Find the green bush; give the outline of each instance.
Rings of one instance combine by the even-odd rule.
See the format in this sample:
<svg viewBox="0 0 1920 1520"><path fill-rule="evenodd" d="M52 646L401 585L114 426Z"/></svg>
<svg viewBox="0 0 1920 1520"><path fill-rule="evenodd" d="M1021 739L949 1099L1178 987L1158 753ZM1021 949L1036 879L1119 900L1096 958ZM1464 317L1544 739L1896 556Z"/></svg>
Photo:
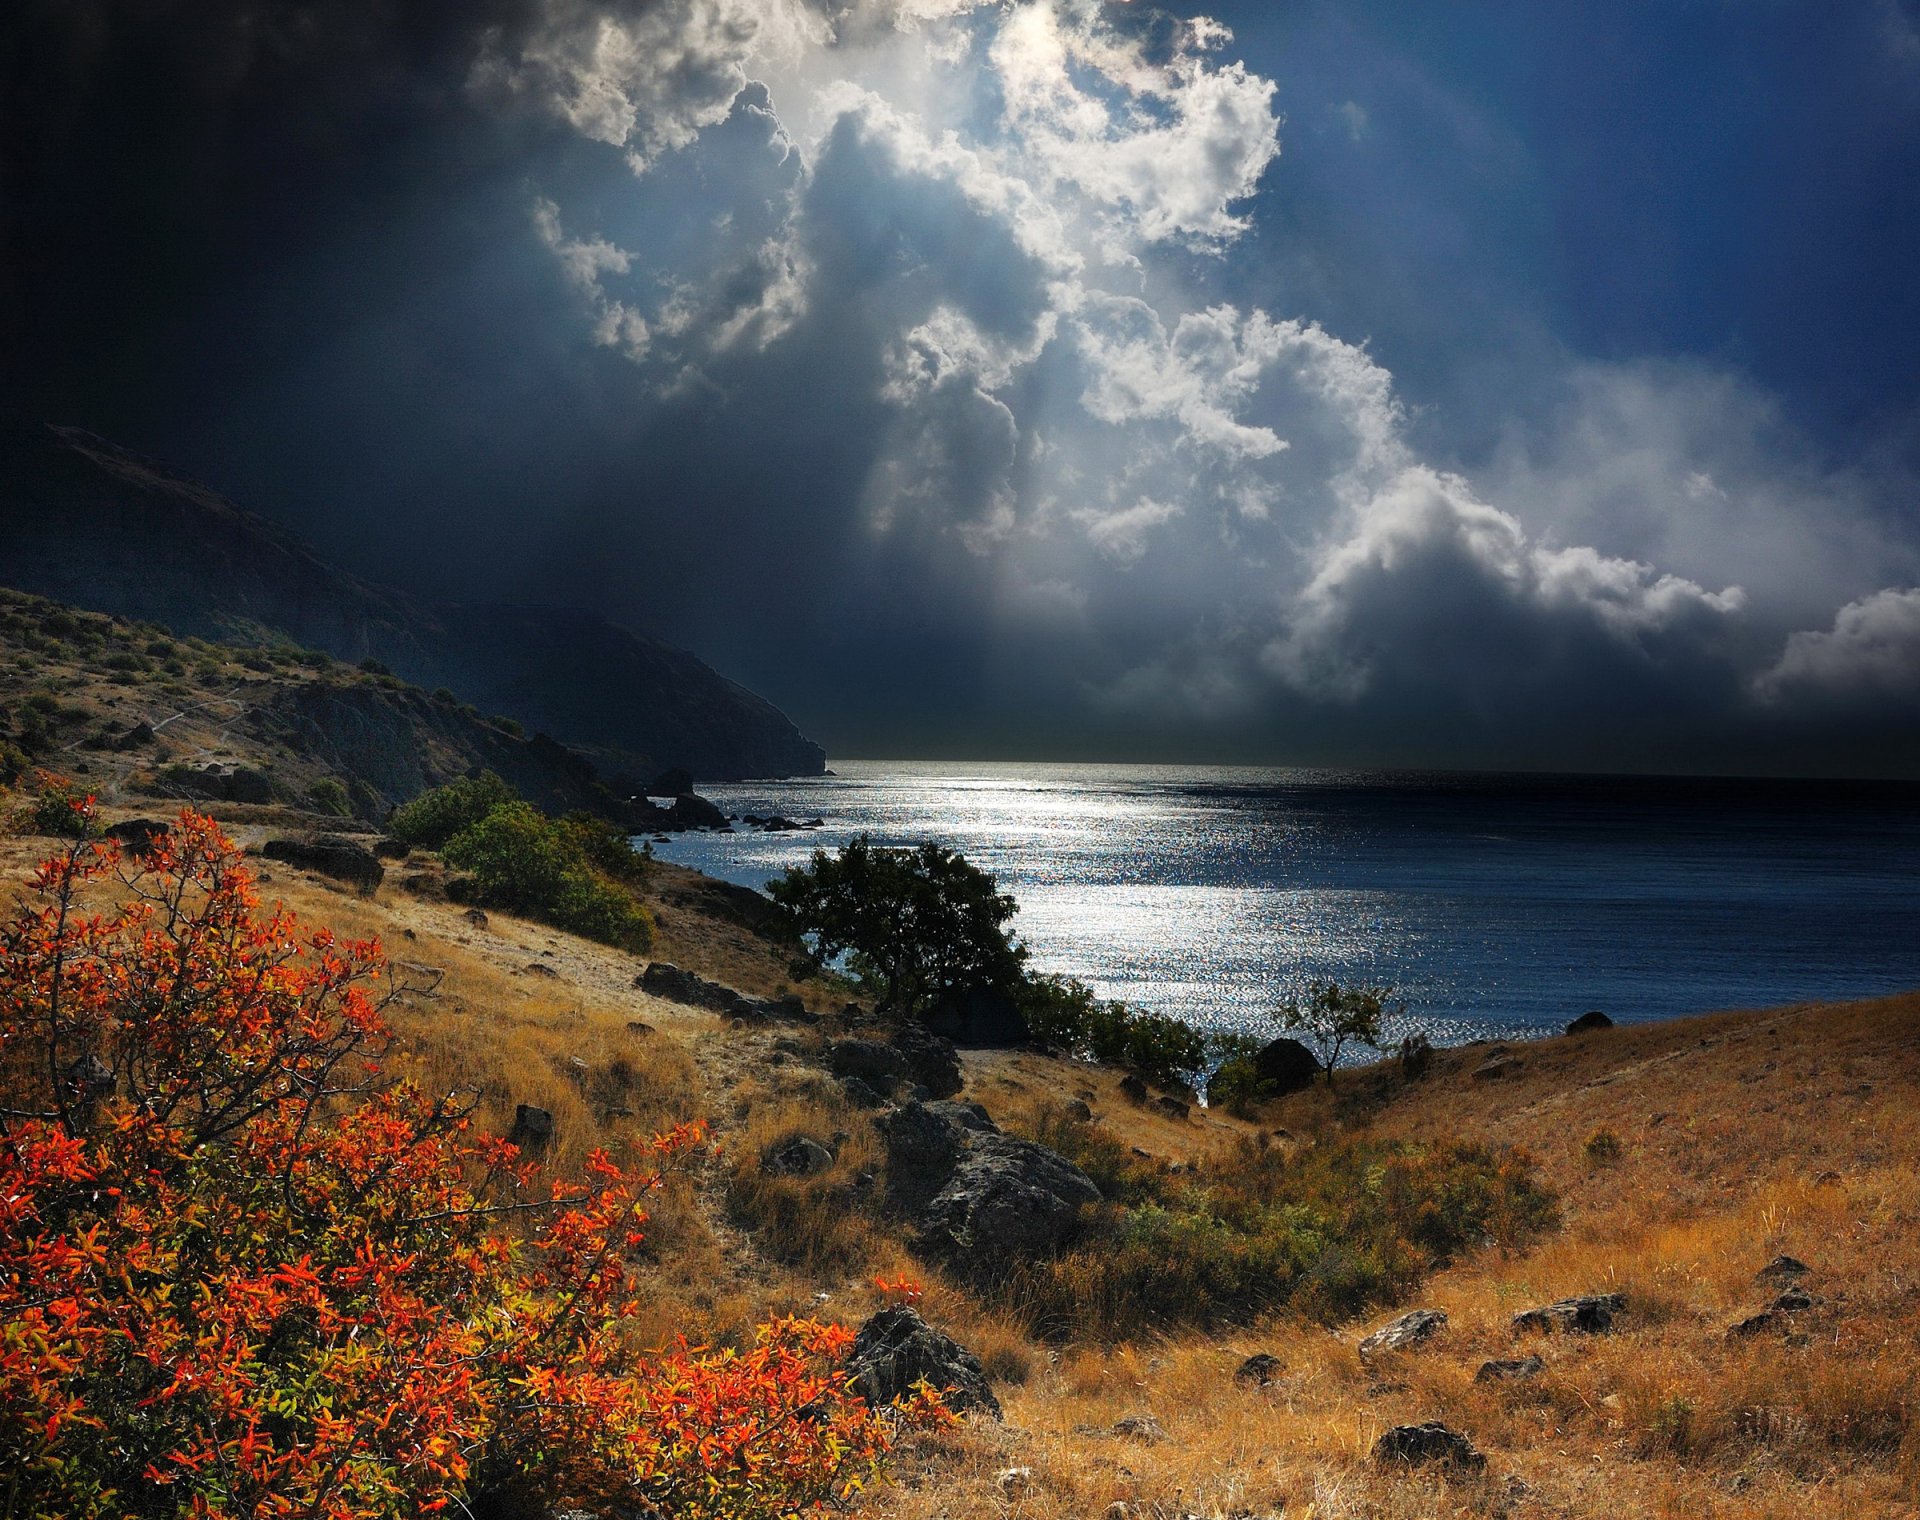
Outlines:
<svg viewBox="0 0 1920 1520"><path fill-rule="evenodd" d="M389 822L390 833L413 847L440 850L455 836L483 820L493 808L519 800L509 785L492 771L483 771L477 777L463 778L428 792L395 810Z"/></svg>
<svg viewBox="0 0 1920 1520"><path fill-rule="evenodd" d="M1079 1057L1127 1068L1161 1086L1189 1085L1206 1071L1213 1046L1205 1033L1177 1018L1134 1010L1122 1001L1100 1000L1088 986L1074 978L1051 974L1026 977L1015 998L1035 1039Z"/></svg>
<svg viewBox="0 0 1920 1520"><path fill-rule="evenodd" d="M105 828L93 814L90 791L60 775L42 769L37 774L34 792L19 823L23 832L72 839L101 838Z"/></svg>
<svg viewBox="0 0 1920 1520"><path fill-rule="evenodd" d="M652 918L627 887L596 870L573 829L549 819L527 803L515 801L497 805L446 843L442 852L448 863L473 874L475 897L482 904L542 920L564 930L638 952L646 951L652 940Z"/></svg>

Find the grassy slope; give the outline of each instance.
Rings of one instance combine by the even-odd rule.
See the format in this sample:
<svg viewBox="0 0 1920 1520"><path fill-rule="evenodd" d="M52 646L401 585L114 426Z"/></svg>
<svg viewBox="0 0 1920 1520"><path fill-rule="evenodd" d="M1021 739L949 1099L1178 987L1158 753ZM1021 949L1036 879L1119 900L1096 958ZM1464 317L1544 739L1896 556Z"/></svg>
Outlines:
<svg viewBox="0 0 1920 1520"><path fill-rule="evenodd" d="M1515 1048L1520 1069L1497 1082L1473 1079L1485 1051L1444 1052L1416 1085L1383 1068L1273 1106L1256 1123L1210 1112L1183 1122L1127 1104L1113 1074L1012 1052L969 1056L969 1091L1005 1122L1077 1093L1118 1138L1172 1164L1277 1128L1295 1145L1332 1133L1496 1137L1528 1145L1565 1200L1565 1227L1528 1255L1469 1257L1433 1279L1412 1301L1450 1314L1446 1338L1389 1366L1362 1367L1353 1345L1370 1323L1330 1330L1281 1318L1222 1337L1187 1336L1119 1349L1041 1346L949 1285L931 1280L925 1312L979 1352L1002 1382L1006 1427L977 1424L902 1457L902 1483L868 1500L868 1512L910 1520L962 1515L1084 1516L1122 1504L1130 1515L1889 1516L1915 1513L1920 1369L1920 996L1853 1005L1725 1015ZM401 999L397 1064L433 1085L478 1080L487 1093L482 1122L505 1127L517 1101L552 1108L559 1120L558 1164L675 1117L709 1117L728 1152L676 1180L655 1205L652 1334L729 1338L766 1313L802 1310L857 1320L872 1309L871 1274L915 1268L901 1245L850 1203L877 1154L864 1122L796 1052L791 1031L742 1029L637 991L631 957L496 913L483 929L457 908L386 887L369 901L274 864L262 889L309 919L383 939L405 980L434 989ZM663 955L757 993L774 992L786 972L779 952L713 911L691 874L663 870L654 884ZM1482 1358L1520 1353L1506 1323L1515 1310L1570 1292L1619 1288L1633 1306L1617 1335L1538 1343L1549 1369L1533 1383L1489 1388L1471 1381ZM1378 1473L1365 1455L1385 1425L1429 1417L1466 1429L1490 1456L1486 1476L1457 1480ZM1807 1259L1825 1306L1801 1318L1804 1345L1774 1336L1730 1343L1724 1328L1767 1301L1752 1273L1779 1250ZM847 1133L834 1169L802 1184L759 1177L761 1147L788 1132ZM1255 1349L1278 1354L1285 1370L1267 1390L1236 1388L1231 1371ZM0 870L15 883L46 841L0 839ZM1144 1412L1160 1421L1159 1440L1113 1436L1115 1419ZM1602 1127L1622 1142L1617 1163L1590 1163L1585 1142ZM998 1483L1009 1467L1031 1468L1030 1479ZM237 836L262 837L239 809Z"/></svg>

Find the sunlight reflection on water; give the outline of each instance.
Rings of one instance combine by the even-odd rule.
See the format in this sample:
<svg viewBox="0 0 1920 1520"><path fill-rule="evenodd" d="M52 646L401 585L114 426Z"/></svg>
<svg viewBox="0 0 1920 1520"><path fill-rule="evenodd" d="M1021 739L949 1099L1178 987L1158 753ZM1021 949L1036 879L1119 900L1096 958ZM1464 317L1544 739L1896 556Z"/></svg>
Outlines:
<svg viewBox="0 0 1920 1520"><path fill-rule="evenodd" d="M1323 772L846 762L837 777L707 788L727 812L826 818L826 828L797 834L684 835L654 849L662 856L752 886L863 831L886 843L937 839L996 873L1022 905L1016 926L1040 968L1077 974L1103 992L1207 1026L1270 1032L1274 1011L1320 977L1395 983L1410 1004L1397 1035L1417 1027L1437 1041L1552 1031L1591 1006L1628 1021L1724 1007L1891 991L1920 984L1920 892L1912 872L1920 815L1905 797L1838 806L1824 793L1664 792L1645 783L1544 785L1521 778L1409 778Z"/></svg>

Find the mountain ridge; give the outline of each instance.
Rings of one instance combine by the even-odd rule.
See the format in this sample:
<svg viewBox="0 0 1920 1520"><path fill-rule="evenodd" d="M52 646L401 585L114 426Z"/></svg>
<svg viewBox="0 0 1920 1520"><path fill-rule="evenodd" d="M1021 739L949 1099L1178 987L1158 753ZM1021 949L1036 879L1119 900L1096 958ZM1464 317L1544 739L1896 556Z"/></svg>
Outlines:
<svg viewBox="0 0 1920 1520"><path fill-rule="evenodd" d="M545 732L590 757L615 786L682 766L701 781L821 773L826 754L769 702L682 650L585 610L429 600L333 566L297 535L162 464L79 428L10 421L0 425L0 583L81 607L169 627L180 634L227 640L278 636L351 662L374 660L419 686L452 688L463 698Z"/></svg>

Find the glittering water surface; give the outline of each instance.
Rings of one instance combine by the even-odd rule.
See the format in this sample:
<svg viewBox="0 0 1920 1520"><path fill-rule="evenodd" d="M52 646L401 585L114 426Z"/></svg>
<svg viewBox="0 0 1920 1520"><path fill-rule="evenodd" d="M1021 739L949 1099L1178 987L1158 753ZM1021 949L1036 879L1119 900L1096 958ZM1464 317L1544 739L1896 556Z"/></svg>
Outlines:
<svg viewBox="0 0 1920 1520"><path fill-rule="evenodd" d="M1439 1041L1546 1032L1591 1007L1628 1022L1726 1008L1920 988L1920 790L1913 787L970 763L836 762L837 777L706 788L726 812L825 818L826 828L795 834L684 835L653 847L661 856L752 887L864 831L886 844L938 840L994 872L1022 905L1016 926L1039 968L1073 973L1113 996L1207 1026L1269 1031L1274 1009L1320 978L1394 983L1410 1004L1405 1024Z"/></svg>

